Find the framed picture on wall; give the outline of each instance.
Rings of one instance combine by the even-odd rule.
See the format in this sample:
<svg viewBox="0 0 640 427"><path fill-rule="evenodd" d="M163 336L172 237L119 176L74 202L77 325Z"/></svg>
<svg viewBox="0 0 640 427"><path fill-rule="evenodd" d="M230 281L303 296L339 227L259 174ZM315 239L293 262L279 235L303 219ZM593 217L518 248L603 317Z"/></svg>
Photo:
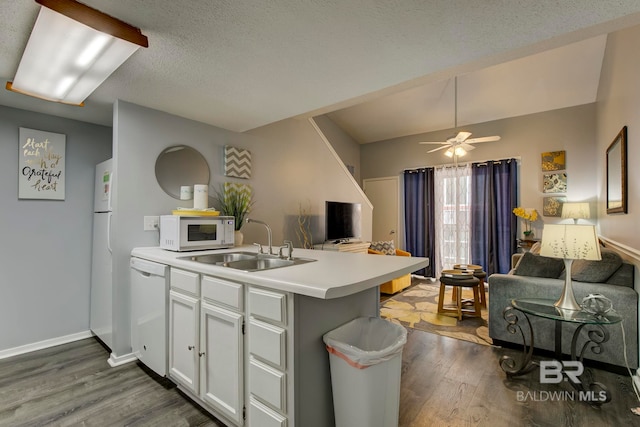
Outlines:
<svg viewBox="0 0 640 427"><path fill-rule="evenodd" d="M560 217L562 212L562 205L567 201L566 197L544 197L543 202L543 216L554 217Z"/></svg>
<svg viewBox="0 0 640 427"><path fill-rule="evenodd" d="M566 158L565 151L563 150L561 151L545 152L541 154L541 168L543 172L547 171L551 171L562 170L566 169Z"/></svg>
<svg viewBox="0 0 640 427"><path fill-rule="evenodd" d="M18 180L18 199L38 199L65 200L65 162L66 136L67 135L19 127L19 157Z"/></svg>
<svg viewBox="0 0 640 427"><path fill-rule="evenodd" d="M247 179L251 178L251 152L248 150L226 145L224 148L224 168L225 176Z"/></svg>
<svg viewBox="0 0 640 427"><path fill-rule="evenodd" d="M566 193L567 189L567 173L554 173L550 174L543 174L543 193Z"/></svg>
<svg viewBox="0 0 640 427"><path fill-rule="evenodd" d="M628 193L627 184L627 150L626 146L627 132L627 128L625 125L606 150L606 175L607 203L606 208L607 214L618 213L627 213L627 197Z"/></svg>

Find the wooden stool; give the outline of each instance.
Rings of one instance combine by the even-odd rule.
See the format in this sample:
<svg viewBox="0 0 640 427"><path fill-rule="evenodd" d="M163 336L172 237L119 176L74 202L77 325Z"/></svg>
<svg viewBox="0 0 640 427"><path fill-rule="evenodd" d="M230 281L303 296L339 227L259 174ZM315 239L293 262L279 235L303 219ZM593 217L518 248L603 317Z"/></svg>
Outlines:
<svg viewBox="0 0 640 427"><path fill-rule="evenodd" d="M479 287L480 280L474 276L467 279L460 279L442 276L440 278L440 290L438 304L438 313L456 313L458 320L462 320L463 313L475 317L480 317L482 308L480 300ZM463 307L461 296L462 294L462 289L458 290L458 287L472 287L474 298L473 309ZM444 308L443 305L446 286L453 286L454 292L456 293L455 308Z"/></svg>
<svg viewBox="0 0 640 427"><path fill-rule="evenodd" d="M485 282L487 275L487 273L483 271L481 265L461 264L455 264L453 269L467 271L472 271L474 276L480 280L479 284L480 302L483 308L487 309L486 294ZM457 288L453 288L452 301L456 302L457 294Z"/></svg>

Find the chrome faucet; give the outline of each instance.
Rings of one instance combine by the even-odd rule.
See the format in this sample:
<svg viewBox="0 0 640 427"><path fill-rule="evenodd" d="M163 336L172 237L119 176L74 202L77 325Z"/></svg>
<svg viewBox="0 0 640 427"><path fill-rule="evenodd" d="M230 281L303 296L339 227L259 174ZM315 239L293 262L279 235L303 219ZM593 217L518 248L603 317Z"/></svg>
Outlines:
<svg viewBox="0 0 640 427"><path fill-rule="evenodd" d="M285 245L280 247L279 249L279 253L278 254L280 258L285 258L283 253L283 249L287 248L288 250L288 255L285 259L292 260L293 258L293 242L289 240L285 240L284 243Z"/></svg>
<svg viewBox="0 0 640 427"><path fill-rule="evenodd" d="M249 218L247 218L246 221L248 223L256 223L264 225L266 227L268 235L268 244L269 250L268 254L273 255L272 242L272 232L270 226L266 223L262 221ZM262 249L260 245L260 252L262 252Z"/></svg>

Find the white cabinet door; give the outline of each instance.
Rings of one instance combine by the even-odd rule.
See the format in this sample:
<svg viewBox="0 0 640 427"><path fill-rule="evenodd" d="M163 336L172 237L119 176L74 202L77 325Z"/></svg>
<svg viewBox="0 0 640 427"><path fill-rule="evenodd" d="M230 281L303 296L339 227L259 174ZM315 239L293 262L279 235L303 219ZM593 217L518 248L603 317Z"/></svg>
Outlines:
<svg viewBox="0 0 640 427"><path fill-rule="evenodd" d="M171 290L169 297L170 325L169 338L169 373L171 377L193 392L197 394L199 389L198 356L199 334L198 327L200 301L195 298Z"/></svg>
<svg viewBox="0 0 640 427"><path fill-rule="evenodd" d="M201 319L201 343L200 347L201 379L201 391L200 396L203 400L239 425L243 424L244 389L243 364L243 338L242 331L243 315L202 302Z"/></svg>

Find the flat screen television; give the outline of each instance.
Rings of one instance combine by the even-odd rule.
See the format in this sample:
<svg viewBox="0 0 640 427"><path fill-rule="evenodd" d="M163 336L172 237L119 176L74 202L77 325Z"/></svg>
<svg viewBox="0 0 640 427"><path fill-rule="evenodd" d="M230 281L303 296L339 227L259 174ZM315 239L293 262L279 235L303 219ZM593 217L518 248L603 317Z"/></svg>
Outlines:
<svg viewBox="0 0 640 427"><path fill-rule="evenodd" d="M348 241L349 239L361 237L361 203L352 203L332 201L326 201L326 222L325 226L326 234L326 241L332 241L336 243L343 241Z"/></svg>

